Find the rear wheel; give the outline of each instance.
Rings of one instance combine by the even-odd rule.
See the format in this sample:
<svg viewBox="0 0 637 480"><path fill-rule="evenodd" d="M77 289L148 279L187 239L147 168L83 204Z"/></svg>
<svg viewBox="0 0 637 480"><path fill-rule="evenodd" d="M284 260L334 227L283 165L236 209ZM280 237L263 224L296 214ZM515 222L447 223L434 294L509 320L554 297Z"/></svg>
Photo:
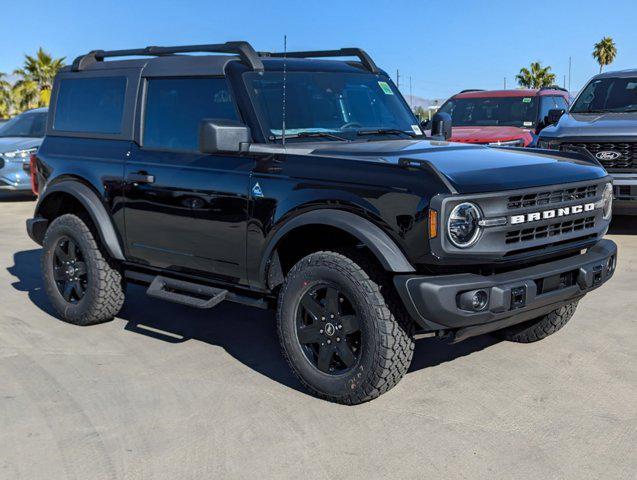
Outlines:
<svg viewBox="0 0 637 480"><path fill-rule="evenodd" d="M315 395L328 400L346 404L356 404L373 399L395 386L405 374L410 365L414 350L413 323L404 311L392 288L383 281L384 275L367 259L348 252L348 256L334 252L317 252L302 259L291 269L281 290L277 318L279 335L284 355L297 377Z"/></svg>
<svg viewBox="0 0 637 480"><path fill-rule="evenodd" d="M45 290L55 309L64 320L77 325L89 325L111 320L120 310L124 301L124 288L121 275L117 269L109 263L100 250L92 233L85 223L75 215L67 214L55 219L48 229L43 242L42 268Z"/></svg>
<svg viewBox="0 0 637 480"><path fill-rule="evenodd" d="M494 332L496 336L505 340L521 343L532 343L543 339L555 333L565 326L575 313L577 306L577 301L555 310L544 316L531 320Z"/></svg>

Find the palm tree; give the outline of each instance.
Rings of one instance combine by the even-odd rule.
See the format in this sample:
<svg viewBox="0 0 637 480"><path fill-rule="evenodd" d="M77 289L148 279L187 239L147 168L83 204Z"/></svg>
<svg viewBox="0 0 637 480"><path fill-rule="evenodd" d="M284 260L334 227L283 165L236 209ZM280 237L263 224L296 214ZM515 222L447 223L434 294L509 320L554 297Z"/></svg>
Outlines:
<svg viewBox="0 0 637 480"><path fill-rule="evenodd" d="M541 63L539 61L530 63L530 69L525 67L520 69L520 71L516 78L520 87L537 89L546 86L550 86L554 84L556 79L556 75L550 72L551 68L550 66L542 67Z"/></svg>
<svg viewBox="0 0 637 480"><path fill-rule="evenodd" d="M592 55L600 65L600 74L604 66L611 64L614 60L617 54L617 49L615 43L611 37L603 37L599 42L594 45L594 49Z"/></svg>
<svg viewBox="0 0 637 480"><path fill-rule="evenodd" d="M8 117L10 113L12 108L13 100L10 83L4 79L5 74L0 72L0 118L4 118Z"/></svg>
<svg viewBox="0 0 637 480"><path fill-rule="evenodd" d="M54 78L57 73L64 65L64 58L55 59L41 48L39 48L35 56L25 55L25 61L23 67L14 71L14 74L20 77L14 86L14 93L17 98L17 102L21 109L47 106L49 104L51 91Z"/></svg>

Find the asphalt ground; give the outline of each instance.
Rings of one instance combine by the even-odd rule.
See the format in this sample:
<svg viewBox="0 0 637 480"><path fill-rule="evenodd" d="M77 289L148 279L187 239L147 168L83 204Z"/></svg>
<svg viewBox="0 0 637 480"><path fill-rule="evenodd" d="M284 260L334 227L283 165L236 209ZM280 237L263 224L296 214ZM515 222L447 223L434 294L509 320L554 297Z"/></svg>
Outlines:
<svg viewBox="0 0 637 480"><path fill-rule="evenodd" d="M232 479L236 478L375 479L635 479L637 466L637 218L616 218L609 236L619 244L619 266L613 280L581 301L576 315L562 331L538 343L526 345L500 342L488 334L451 346L432 338L418 340L412 369L395 389L371 402L354 408L332 404L309 396L290 373L279 352L272 313L226 303L211 311L200 311L151 299L138 287L129 287L124 309L114 322L91 327L76 327L56 319L44 293L39 270L40 249L25 235L24 220L32 214L34 202L23 197L5 196L0 199L0 479Z"/></svg>

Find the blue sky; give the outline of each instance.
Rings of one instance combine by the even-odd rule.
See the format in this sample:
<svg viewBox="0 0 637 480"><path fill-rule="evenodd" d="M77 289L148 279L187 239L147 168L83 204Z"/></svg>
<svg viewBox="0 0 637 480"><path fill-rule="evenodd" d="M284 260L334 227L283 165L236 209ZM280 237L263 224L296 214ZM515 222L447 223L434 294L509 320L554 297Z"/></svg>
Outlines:
<svg viewBox="0 0 637 480"><path fill-rule="evenodd" d="M196 0L192 1L140 0L95 2L63 0L22 0L3 4L4 25L19 25L1 39L0 72L10 72L21 64L23 54L34 52L40 45L56 56L66 56L69 62L77 55L96 48L111 49L159 45L220 42L243 39L251 41L257 50L281 50L283 33L288 34L288 49L330 49L348 46L359 46L367 50L381 67L395 77L396 68L401 71L403 93L408 94L408 77L412 76L413 94L428 98L444 98L464 88L501 88L506 75L508 87L514 86L514 77L521 67L537 59L552 67L561 85L568 70L568 57L573 59L571 89L576 90L599 69L591 56L594 43L607 34L615 38L619 53L612 69L637 67L637 4L635 0L521 1L386 1L368 0L312 1L236 1Z"/></svg>

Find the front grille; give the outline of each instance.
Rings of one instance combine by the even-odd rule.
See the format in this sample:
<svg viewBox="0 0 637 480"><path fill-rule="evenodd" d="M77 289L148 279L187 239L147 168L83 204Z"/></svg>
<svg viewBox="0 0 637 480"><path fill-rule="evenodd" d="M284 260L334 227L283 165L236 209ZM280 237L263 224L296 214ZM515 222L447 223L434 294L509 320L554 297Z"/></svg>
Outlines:
<svg viewBox="0 0 637 480"><path fill-rule="evenodd" d="M558 222L552 224L535 227L514 230L506 232L505 239L505 243L509 245L540 239L556 237L572 232L588 230L595 226L595 216L588 217Z"/></svg>
<svg viewBox="0 0 637 480"><path fill-rule="evenodd" d="M551 190L521 195L516 195L508 197L507 207L509 210L546 205L554 205L574 200L580 200L595 197L597 190L597 185L589 185L573 188Z"/></svg>
<svg viewBox="0 0 637 480"><path fill-rule="evenodd" d="M596 157L606 169L623 170L637 168L637 142L625 142L621 143L564 143L560 144L560 150L566 151L571 150L577 150L577 148L583 148ZM600 159L596 156L600 152L615 152L621 154L618 158L610 160Z"/></svg>

